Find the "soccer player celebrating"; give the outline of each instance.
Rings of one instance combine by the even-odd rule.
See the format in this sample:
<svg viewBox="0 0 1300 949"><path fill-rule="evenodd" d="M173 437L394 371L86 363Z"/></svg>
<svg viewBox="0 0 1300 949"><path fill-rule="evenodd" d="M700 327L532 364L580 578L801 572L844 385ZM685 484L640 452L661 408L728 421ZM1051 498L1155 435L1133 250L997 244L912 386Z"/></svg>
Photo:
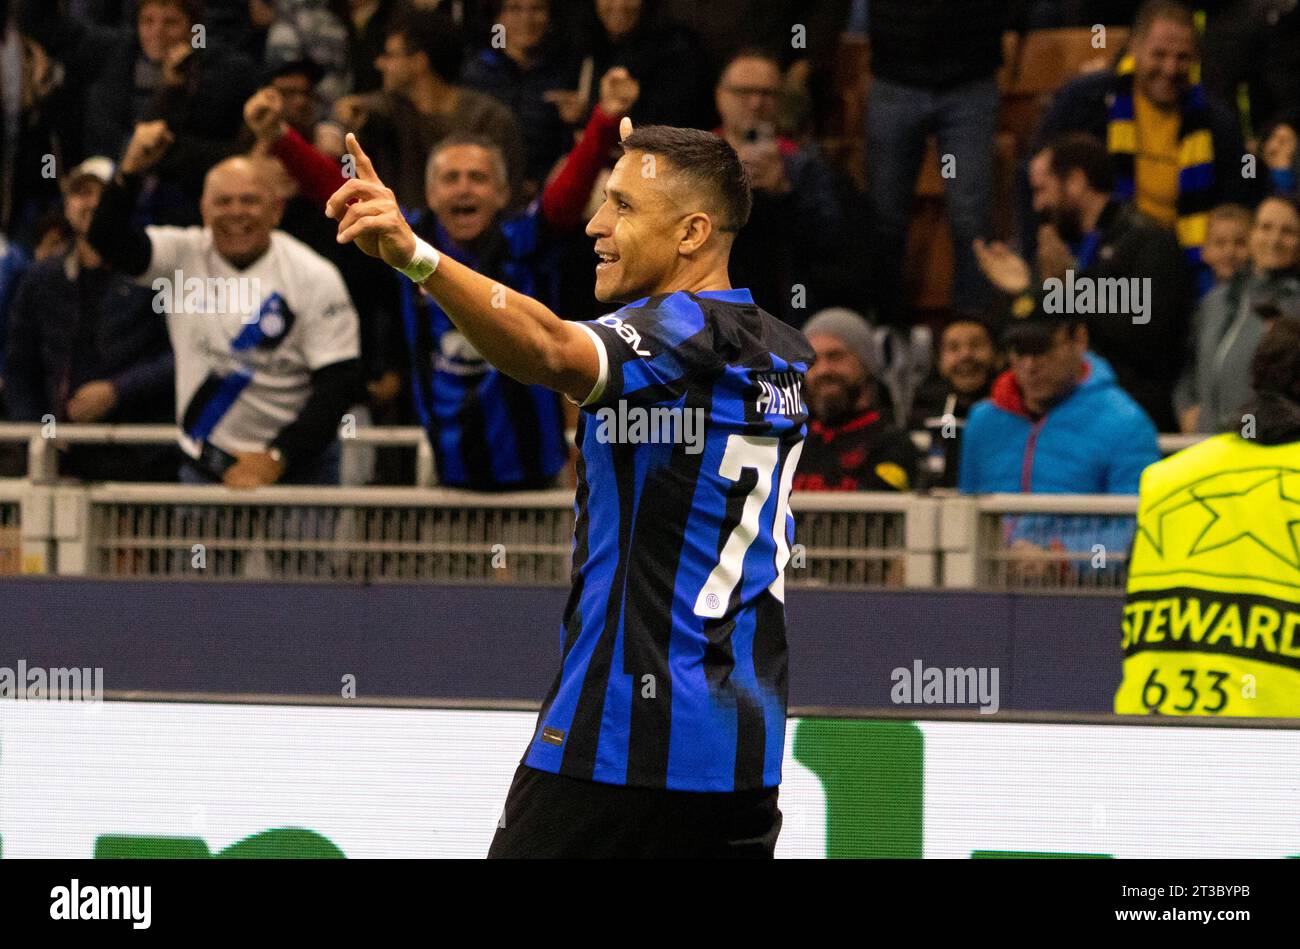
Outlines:
<svg viewBox="0 0 1300 949"><path fill-rule="evenodd" d="M623 154L608 180L604 202L586 228L595 242L597 299L628 303L615 313L587 323L564 321L538 302L472 271L417 239L354 136L346 138L358 174L331 197L325 213L338 222L338 237L400 270L430 293L482 356L521 382L548 385L582 406L572 587L562 621L562 667L542 706L535 733L510 788L489 857L642 856L771 857L782 821L777 801L783 755L787 688L783 574L794 529L787 503L807 424L801 381L814 356L803 335L756 307L748 290L731 288L727 265L732 241L751 211L749 176L730 144L706 132L664 127L633 128L622 120Z"/></svg>

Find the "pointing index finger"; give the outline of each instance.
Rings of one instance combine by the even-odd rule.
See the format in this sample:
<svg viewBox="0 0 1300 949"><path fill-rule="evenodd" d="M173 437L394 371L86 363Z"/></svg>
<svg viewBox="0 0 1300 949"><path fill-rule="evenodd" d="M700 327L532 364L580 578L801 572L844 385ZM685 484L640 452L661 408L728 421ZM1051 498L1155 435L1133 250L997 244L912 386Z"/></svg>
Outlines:
<svg viewBox="0 0 1300 949"><path fill-rule="evenodd" d="M353 157L357 176L360 180L371 181L380 181L369 158L364 151L355 135L349 131L345 138L345 144L349 154Z"/></svg>

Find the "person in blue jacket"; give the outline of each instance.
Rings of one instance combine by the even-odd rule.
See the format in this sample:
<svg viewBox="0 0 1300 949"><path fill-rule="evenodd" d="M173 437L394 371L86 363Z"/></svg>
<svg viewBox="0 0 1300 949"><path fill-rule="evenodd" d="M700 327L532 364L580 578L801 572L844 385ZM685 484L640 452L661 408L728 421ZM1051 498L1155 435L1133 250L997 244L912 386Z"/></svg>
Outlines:
<svg viewBox="0 0 1300 949"><path fill-rule="evenodd" d="M1156 428L1141 407L1118 384L1113 370L1103 358L1088 351L1088 326L1080 316L1039 311L1010 325L1005 337L1011 366L994 381L991 396L975 405L968 416L960 460L959 490L965 493L1137 494L1142 470L1159 459ZM1009 547L1055 549L1092 555L1098 543L1113 554L1127 550L1133 534L1133 518L1034 515L1009 519L1005 527Z"/></svg>

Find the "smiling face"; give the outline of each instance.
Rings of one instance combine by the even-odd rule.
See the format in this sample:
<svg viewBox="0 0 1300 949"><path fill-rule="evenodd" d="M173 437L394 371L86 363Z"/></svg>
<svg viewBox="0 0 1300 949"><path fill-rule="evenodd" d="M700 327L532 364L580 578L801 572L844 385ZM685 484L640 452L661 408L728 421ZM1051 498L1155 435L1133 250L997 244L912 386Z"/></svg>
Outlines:
<svg viewBox="0 0 1300 949"><path fill-rule="evenodd" d="M221 256L236 267L243 268L257 260L269 248L271 231L278 225L283 207L261 169L245 158L231 158L217 165L208 173L200 206L204 225L212 231L214 248Z"/></svg>
<svg viewBox="0 0 1300 949"><path fill-rule="evenodd" d="M586 228L587 235L595 239L595 250L599 260L596 269L595 296L602 302L627 302L660 292L678 265L679 244L686 233L685 220L689 213L683 210L677 190L664 183L672 177L673 168L660 157L629 150L618 162L607 181L604 201Z"/></svg>
<svg viewBox="0 0 1300 949"><path fill-rule="evenodd" d="M983 324L972 322L954 322L945 328L940 341L939 356L939 374L958 393L964 396L970 396L985 390L996 371L998 356L987 328Z"/></svg>
<svg viewBox="0 0 1300 949"><path fill-rule="evenodd" d="M499 156L477 144L456 144L446 146L435 153L426 182L426 200L453 241L462 245L473 241L484 232L507 203L509 192L501 173Z"/></svg>
<svg viewBox="0 0 1300 949"><path fill-rule="evenodd" d="M1295 267L1300 260L1300 218L1294 205L1281 199L1271 198L1261 203L1256 212L1250 238L1250 254L1256 271L1277 271Z"/></svg>
<svg viewBox="0 0 1300 949"><path fill-rule="evenodd" d="M826 424L836 424L859 412L865 411L870 402L870 374L858 356L837 336L827 333L811 333L808 340L816 355L815 361L805 376L808 401L813 417Z"/></svg>
<svg viewBox="0 0 1300 949"><path fill-rule="evenodd" d="M1137 90L1158 107L1171 110L1177 105L1180 97L1190 86L1190 71L1195 58L1195 40L1192 28L1182 23L1167 19L1158 19L1151 23L1146 32L1134 39L1135 74L1134 79Z"/></svg>

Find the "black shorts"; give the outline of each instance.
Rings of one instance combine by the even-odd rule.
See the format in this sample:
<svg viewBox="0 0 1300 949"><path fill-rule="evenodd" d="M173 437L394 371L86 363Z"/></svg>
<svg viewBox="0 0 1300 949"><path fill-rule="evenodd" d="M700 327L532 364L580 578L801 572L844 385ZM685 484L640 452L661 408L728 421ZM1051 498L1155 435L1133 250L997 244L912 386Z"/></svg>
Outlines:
<svg viewBox="0 0 1300 949"><path fill-rule="evenodd" d="M737 792L693 792L615 785L569 777L519 765L487 858L772 858L782 821L777 787Z"/></svg>

